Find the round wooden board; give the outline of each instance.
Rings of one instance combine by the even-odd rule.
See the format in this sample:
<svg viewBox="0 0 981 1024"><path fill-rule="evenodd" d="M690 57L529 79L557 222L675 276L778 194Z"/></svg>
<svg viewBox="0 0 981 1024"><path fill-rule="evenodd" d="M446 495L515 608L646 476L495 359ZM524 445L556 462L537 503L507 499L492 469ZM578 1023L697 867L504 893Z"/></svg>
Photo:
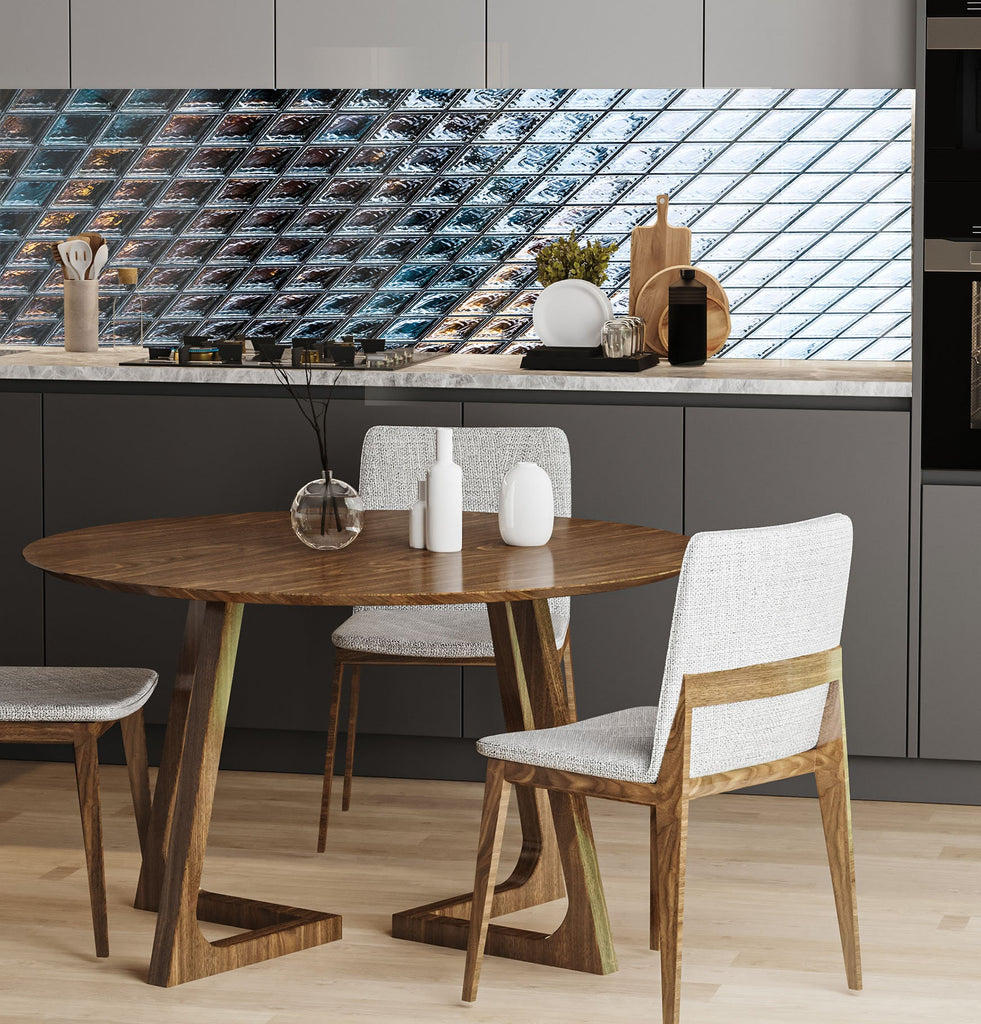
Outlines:
<svg viewBox="0 0 981 1024"><path fill-rule="evenodd" d="M668 352L659 330L662 314L667 310L669 295L667 289L679 279L683 265L676 265L662 270L649 279L638 296L635 313L645 320L645 347L661 356L667 356ZM725 313L724 318L709 312L708 354L712 355L721 349L728 337L731 326L728 310L728 298L718 279L704 270L694 267L696 280L706 286L708 298L714 300ZM725 333L720 338L720 332L723 328ZM664 336L666 340L667 329L665 325Z"/></svg>
<svg viewBox="0 0 981 1024"><path fill-rule="evenodd" d="M723 347L731 332L731 320L726 303L721 302L710 295L707 299L707 340L706 352L707 356L713 356ZM667 355L669 337L668 333L669 307L665 306L657 325L657 337L659 344L659 354Z"/></svg>

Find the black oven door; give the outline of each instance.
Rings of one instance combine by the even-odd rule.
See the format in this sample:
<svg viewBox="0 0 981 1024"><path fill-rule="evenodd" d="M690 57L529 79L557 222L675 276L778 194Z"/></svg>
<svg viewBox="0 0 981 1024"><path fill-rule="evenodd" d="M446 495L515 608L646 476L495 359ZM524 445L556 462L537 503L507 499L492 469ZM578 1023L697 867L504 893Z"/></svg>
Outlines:
<svg viewBox="0 0 981 1024"><path fill-rule="evenodd" d="M981 244L926 240L923 299L922 466L926 469L981 470Z"/></svg>
<svg viewBox="0 0 981 1024"><path fill-rule="evenodd" d="M981 181L981 17L932 17L927 19L927 41L924 100L925 138L925 174L927 181Z"/></svg>

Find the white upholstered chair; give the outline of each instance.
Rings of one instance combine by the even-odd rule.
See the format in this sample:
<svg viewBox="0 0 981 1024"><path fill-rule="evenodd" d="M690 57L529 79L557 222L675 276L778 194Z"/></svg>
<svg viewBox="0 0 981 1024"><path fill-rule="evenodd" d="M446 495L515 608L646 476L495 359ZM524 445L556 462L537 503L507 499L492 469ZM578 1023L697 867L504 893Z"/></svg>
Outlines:
<svg viewBox="0 0 981 1024"><path fill-rule="evenodd" d="M635 708L557 727L485 737L477 747L489 760L480 835L463 999L475 1000L503 829L498 827L512 783L650 805L651 809L651 949L660 949L663 1024L676 1024L680 1008L681 933L689 801L697 797L812 772L816 777L848 984L859 990L861 978L839 646L851 555L852 531L848 517L834 515L784 526L697 534L691 538L682 565L658 707Z"/></svg>
<svg viewBox="0 0 981 1024"><path fill-rule="evenodd" d="M157 684L157 673L149 669L121 668L21 667L0 667L0 743L73 744L74 758L97 957L109 955L98 764L97 740L118 721L121 727L141 851L145 845L150 809L150 795L142 709Z"/></svg>
<svg viewBox="0 0 981 1024"><path fill-rule="evenodd" d="M362 665L495 665L488 616L484 604L439 606L358 607L331 635L335 650L334 673L317 850L325 851L339 715L345 670L352 667L342 809L349 808ZM497 512L501 482L507 471L519 461L536 462L552 479L556 516L571 516L571 464L568 440L562 429L550 427L462 427L453 429L454 460L463 468L464 511ZM435 427L400 426L374 426L364 436L359 492L368 510L407 510L417 497L417 484L435 460ZM573 676L569 643L570 598L550 600L557 649L561 649L563 669L570 704L574 708Z"/></svg>

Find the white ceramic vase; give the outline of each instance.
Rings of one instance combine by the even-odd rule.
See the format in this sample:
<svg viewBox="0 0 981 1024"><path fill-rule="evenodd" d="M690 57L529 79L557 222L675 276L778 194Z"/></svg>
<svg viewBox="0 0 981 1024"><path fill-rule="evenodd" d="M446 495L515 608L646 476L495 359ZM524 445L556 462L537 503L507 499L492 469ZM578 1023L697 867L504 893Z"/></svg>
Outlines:
<svg viewBox="0 0 981 1024"><path fill-rule="evenodd" d="M425 535L425 547L434 552L453 552L462 550L462 471L460 466L453 462L453 437L451 428L437 428L437 460L428 472L426 489L427 497Z"/></svg>
<svg viewBox="0 0 981 1024"><path fill-rule="evenodd" d="M531 547L545 545L553 533L554 515L554 499L551 479L544 469L532 462L519 462L505 475L501 488L499 508L499 526L502 538L509 545Z"/></svg>

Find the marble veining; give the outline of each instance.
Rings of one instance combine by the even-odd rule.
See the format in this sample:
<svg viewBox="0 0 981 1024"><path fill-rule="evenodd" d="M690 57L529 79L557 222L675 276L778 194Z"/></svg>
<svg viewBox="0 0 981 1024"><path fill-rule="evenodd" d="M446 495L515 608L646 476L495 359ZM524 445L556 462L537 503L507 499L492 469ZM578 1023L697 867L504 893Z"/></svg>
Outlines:
<svg viewBox="0 0 981 1024"><path fill-rule="evenodd" d="M520 370L520 356L447 355L393 371L317 370L316 382L347 387L426 388L640 394L648 393L910 398L912 391L909 362L724 359L713 359L701 367L673 367L666 362L639 374ZM89 354L69 353L54 347L34 348L19 346L0 350L0 388L3 380L89 381L95 383L276 384L276 377L268 368L224 367L119 366L119 361L133 356L132 349L109 349ZM298 382L303 380L303 371L290 371Z"/></svg>

